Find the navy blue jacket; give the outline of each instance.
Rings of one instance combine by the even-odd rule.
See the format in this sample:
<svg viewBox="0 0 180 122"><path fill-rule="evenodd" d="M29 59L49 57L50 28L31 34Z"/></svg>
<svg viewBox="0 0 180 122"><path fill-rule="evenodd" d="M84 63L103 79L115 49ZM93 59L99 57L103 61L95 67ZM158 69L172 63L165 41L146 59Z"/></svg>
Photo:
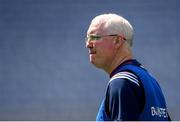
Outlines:
<svg viewBox="0 0 180 122"><path fill-rule="evenodd" d="M124 120L128 121L132 120L137 121L143 120L141 121L149 121L158 120L163 121L170 120L169 114L168 114L166 105L164 97L160 87L156 80L149 74L147 70L142 67L136 60L128 60L119 66L110 74L110 78L111 78L108 84L105 97L102 102L98 112L96 120L99 121L103 121Z"/></svg>

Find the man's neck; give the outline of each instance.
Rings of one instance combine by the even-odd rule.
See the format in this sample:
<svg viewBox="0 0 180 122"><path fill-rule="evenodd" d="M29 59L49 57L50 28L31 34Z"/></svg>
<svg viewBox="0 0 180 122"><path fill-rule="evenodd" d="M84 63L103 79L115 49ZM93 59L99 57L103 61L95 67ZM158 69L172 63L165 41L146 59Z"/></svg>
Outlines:
<svg viewBox="0 0 180 122"><path fill-rule="evenodd" d="M112 66L109 68L110 69L105 71L109 74L111 74L111 73L113 70L124 62L128 60L132 59L132 56L127 56L122 58L116 62L112 63Z"/></svg>
<svg viewBox="0 0 180 122"><path fill-rule="evenodd" d="M117 67L124 62L133 58L131 50L126 48L125 50L120 50L117 52L115 57L111 63L107 68L108 69L104 69L106 73L107 72L109 74Z"/></svg>

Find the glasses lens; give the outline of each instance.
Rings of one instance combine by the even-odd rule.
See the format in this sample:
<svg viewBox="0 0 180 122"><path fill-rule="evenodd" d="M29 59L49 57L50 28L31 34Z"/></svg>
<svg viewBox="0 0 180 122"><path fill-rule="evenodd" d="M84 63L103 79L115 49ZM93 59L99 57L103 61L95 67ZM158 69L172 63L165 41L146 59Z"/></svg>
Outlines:
<svg viewBox="0 0 180 122"><path fill-rule="evenodd" d="M85 38L86 42L92 40L98 40L102 37L101 36L95 35L91 35Z"/></svg>
<svg viewBox="0 0 180 122"><path fill-rule="evenodd" d="M98 40L102 37L101 36L93 35L89 37L91 38L89 39L94 40Z"/></svg>

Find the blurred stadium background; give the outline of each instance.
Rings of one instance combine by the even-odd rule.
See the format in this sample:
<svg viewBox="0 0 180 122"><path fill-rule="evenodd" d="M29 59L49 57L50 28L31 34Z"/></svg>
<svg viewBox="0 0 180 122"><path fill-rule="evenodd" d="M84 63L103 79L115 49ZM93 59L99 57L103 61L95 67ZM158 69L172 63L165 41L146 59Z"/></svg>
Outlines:
<svg viewBox="0 0 180 122"><path fill-rule="evenodd" d="M180 33L179 29L180 15L180 0L106 0L102 1L94 0L0 0L0 120L95 120L99 105L103 97L109 77L101 70L95 68L89 63L88 52L86 48L84 39L86 35L86 31L93 17L100 14L113 12L121 15L128 19L134 27L135 33L134 47L133 48L135 57L158 79L163 91L165 95L170 114L173 120L180 120L179 112L180 106L180 85L179 78L180 67L179 63L180 59Z"/></svg>

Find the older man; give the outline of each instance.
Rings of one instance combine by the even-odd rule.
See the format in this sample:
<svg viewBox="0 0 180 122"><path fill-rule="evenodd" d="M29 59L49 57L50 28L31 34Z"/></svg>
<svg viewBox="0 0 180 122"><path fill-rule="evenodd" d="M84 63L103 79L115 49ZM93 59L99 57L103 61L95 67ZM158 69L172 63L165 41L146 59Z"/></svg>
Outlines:
<svg viewBox="0 0 180 122"><path fill-rule="evenodd" d="M163 120L170 120L167 109L164 97L162 92L156 80L143 68L139 62L134 59L131 48L133 39L133 28L129 22L124 18L116 14L104 14L98 16L93 19L91 23L87 32L86 46L89 50L89 54L90 62L97 67L102 69L109 74L110 78L106 91L106 94L103 100L99 109L96 120L98 121L127 120L136 120L134 121L143 120Z"/></svg>

